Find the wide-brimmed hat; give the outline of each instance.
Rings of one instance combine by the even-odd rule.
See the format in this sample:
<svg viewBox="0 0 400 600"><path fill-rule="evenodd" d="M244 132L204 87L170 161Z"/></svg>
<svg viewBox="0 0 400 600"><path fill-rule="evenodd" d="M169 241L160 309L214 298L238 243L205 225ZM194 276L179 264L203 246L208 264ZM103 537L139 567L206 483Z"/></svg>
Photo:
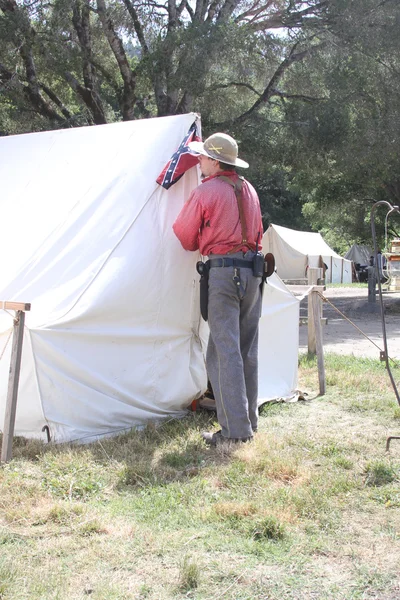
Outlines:
<svg viewBox="0 0 400 600"><path fill-rule="evenodd" d="M244 168L248 168L249 164L238 157L238 146L235 140L229 135L222 133L215 133L209 137L203 142L190 142L188 146L191 152L203 155L226 164L233 165Z"/></svg>

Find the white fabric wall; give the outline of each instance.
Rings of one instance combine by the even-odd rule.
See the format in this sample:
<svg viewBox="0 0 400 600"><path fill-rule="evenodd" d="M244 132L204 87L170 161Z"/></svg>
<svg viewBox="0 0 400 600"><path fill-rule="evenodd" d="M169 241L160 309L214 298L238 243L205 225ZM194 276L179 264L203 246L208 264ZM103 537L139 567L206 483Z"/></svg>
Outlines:
<svg viewBox="0 0 400 600"><path fill-rule="evenodd" d="M264 290L262 316L260 321L259 342L259 404L272 399L281 398L286 399L292 396L298 385L298 357L299 335L299 312L300 302L286 287L276 274L275 274L269 278Z"/></svg>

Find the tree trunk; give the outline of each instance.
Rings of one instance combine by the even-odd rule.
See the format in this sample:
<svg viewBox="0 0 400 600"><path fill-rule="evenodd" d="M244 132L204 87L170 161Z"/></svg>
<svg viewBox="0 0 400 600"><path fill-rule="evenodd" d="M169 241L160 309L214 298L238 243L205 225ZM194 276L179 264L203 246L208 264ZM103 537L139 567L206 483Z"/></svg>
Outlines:
<svg viewBox="0 0 400 600"><path fill-rule="evenodd" d="M123 120L130 120L134 119L134 107L136 100L135 87L136 89L136 77L130 66L121 40L116 33L113 22L107 12L104 0L97 0L98 13L103 29L116 60L123 80L123 89L119 99Z"/></svg>
<svg viewBox="0 0 400 600"><path fill-rule="evenodd" d="M88 4L80 0L76 0L73 9L73 13L72 22L79 39L83 64L83 74L84 86L80 85L78 81L70 73L66 73L67 81L83 101L91 113L94 124L103 124L107 123L102 101L97 91L95 66L91 63L92 54L90 24L90 14Z"/></svg>

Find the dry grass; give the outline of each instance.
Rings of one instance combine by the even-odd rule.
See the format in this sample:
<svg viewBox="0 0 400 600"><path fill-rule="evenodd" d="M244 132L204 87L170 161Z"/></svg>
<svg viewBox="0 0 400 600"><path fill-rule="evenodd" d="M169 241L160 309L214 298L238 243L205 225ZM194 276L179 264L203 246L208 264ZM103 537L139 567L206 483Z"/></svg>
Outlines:
<svg viewBox="0 0 400 600"><path fill-rule="evenodd" d="M399 596L400 481L399 443L394 440L391 454L384 453L387 434L397 432L399 412L381 363L327 356L328 392L326 398L286 405L269 405L262 410L259 433L253 443L221 450L205 448L199 431L213 426L212 417L200 414L83 447L57 447L17 440L14 460L0 470L0 599L35 600L132 599L167 600L177 598L254 600L367 599L392 600ZM302 383L312 391L317 385L316 364L303 357L301 368Z"/></svg>

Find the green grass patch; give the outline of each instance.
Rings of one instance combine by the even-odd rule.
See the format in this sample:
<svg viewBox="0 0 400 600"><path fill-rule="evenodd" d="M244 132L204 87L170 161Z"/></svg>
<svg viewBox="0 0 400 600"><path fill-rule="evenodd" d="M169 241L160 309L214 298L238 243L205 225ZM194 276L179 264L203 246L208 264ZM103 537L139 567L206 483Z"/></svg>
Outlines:
<svg viewBox="0 0 400 600"><path fill-rule="evenodd" d="M100 464L94 460L89 450L85 451L68 450L68 451L54 454L50 453L46 453L43 457L41 463L43 475L42 482L44 489L50 492L52 496L64 499L75 500L86 500L91 497L101 495L104 491L112 478L111 473Z"/></svg>
<svg viewBox="0 0 400 600"><path fill-rule="evenodd" d="M340 405L350 412L376 412L392 417L400 418L399 408L396 399L384 362L373 359L328 353L325 356L326 385L329 391L341 395ZM303 353L299 359L299 366L303 374L305 386L314 389L318 389L318 381L316 377L316 358ZM400 368L392 365L391 369L395 381L400 380Z"/></svg>
<svg viewBox="0 0 400 600"><path fill-rule="evenodd" d="M364 470L366 477L366 485L375 487L382 486L386 485L394 481L398 478L398 470L396 469L389 463L386 461L378 460L376 461L372 461L367 463Z"/></svg>

